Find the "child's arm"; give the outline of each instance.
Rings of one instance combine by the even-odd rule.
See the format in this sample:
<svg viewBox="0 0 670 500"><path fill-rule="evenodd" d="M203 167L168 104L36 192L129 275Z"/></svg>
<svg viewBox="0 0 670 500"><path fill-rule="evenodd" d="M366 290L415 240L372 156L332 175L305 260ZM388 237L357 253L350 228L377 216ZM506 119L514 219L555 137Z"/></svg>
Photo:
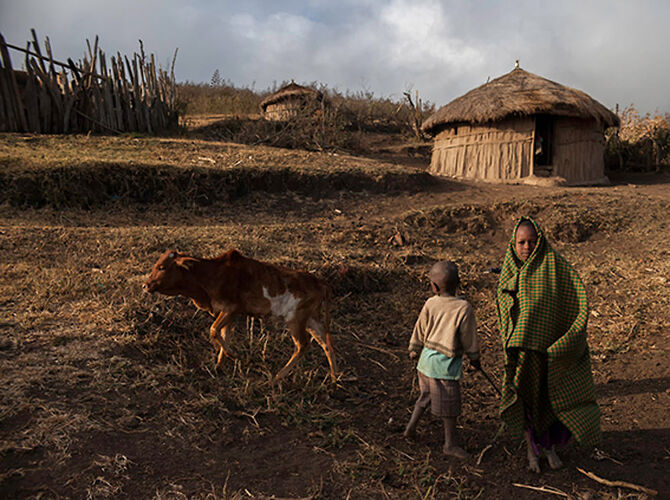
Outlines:
<svg viewBox="0 0 670 500"><path fill-rule="evenodd" d="M425 334L428 321L428 311L425 303L415 324L415 325L409 344L410 357L415 357L422 351L425 340Z"/></svg>
<svg viewBox="0 0 670 500"><path fill-rule="evenodd" d="M480 368L480 352L479 341L476 329L476 321L473 309L469 303L459 327L460 340L465 353L469 359L472 366L476 368Z"/></svg>

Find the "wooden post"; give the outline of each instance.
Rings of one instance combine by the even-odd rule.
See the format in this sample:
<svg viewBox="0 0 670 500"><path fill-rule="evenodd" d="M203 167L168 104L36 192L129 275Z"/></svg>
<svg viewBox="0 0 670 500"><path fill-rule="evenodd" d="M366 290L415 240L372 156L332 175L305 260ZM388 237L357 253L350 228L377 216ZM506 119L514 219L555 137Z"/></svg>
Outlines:
<svg viewBox="0 0 670 500"><path fill-rule="evenodd" d="M45 55L42 54L36 31L31 29L32 38L25 49L6 44L0 33L0 130L44 133L101 130L117 132L127 130L153 133L171 126L177 118L176 105L177 91L174 74L174 67L177 54L176 49L169 72L158 67L153 54L146 55L141 39L139 53L135 53L130 60L119 53L108 62L103 51L98 47L99 39L96 35L93 45L87 40L88 54L77 63L68 58L66 64L54 59L50 38L45 39ZM8 47L25 53L27 80L24 88L19 89L9 56ZM61 71L56 70L57 65L63 67Z"/></svg>
<svg viewBox="0 0 670 500"><path fill-rule="evenodd" d="M25 97L24 102L26 109L28 128L29 132L41 133L39 110L38 93L38 83L37 78L33 70L28 54L25 55L25 65L28 75L26 88L24 93Z"/></svg>
<svg viewBox="0 0 670 500"><path fill-rule="evenodd" d="M535 175L535 135L537 124L537 115L533 115L533 126L531 138L530 155L530 175Z"/></svg>
<svg viewBox="0 0 670 500"><path fill-rule="evenodd" d="M21 131L27 131L27 124L21 99L15 75L12 68L11 59L3 37L0 33L0 55L2 60L5 77L5 84L6 90L5 101L14 116L10 119L10 123L15 122Z"/></svg>

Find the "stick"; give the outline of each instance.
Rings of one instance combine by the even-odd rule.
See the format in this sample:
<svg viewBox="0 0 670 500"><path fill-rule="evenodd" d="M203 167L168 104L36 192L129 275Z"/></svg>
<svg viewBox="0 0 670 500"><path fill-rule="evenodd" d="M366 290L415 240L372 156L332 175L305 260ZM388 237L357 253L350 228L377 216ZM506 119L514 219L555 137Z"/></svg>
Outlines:
<svg viewBox="0 0 670 500"><path fill-rule="evenodd" d="M398 356L386 349L371 345L358 341L353 341L355 342L362 346L367 348L373 350L386 354L392 357L396 360L399 360Z"/></svg>
<svg viewBox="0 0 670 500"><path fill-rule="evenodd" d="M484 375L484 376L502 399L502 394L500 390L497 386L485 371L480 367L478 371Z"/></svg>
<svg viewBox="0 0 670 500"><path fill-rule="evenodd" d="M9 43L5 43L6 46L10 48L33 56L44 60L48 60L50 59L37 53L23 48ZM70 69L70 64L61 62L54 59L50 61L54 64L59 65L65 68Z"/></svg>
<svg viewBox="0 0 670 500"><path fill-rule="evenodd" d="M532 490L541 492L548 493L569 498L568 494L562 491L552 487L548 486L537 487L518 483L513 483L513 486Z"/></svg>
<svg viewBox="0 0 670 500"><path fill-rule="evenodd" d="M365 358L367 359L379 366L385 371L387 371L387 368L381 363L371 358Z"/></svg>
<svg viewBox="0 0 670 500"><path fill-rule="evenodd" d="M76 113L83 117L100 126L101 127L106 129L117 134L121 134L122 132L106 125L99 121L78 110L79 109L74 109L75 113Z"/></svg>
<svg viewBox="0 0 670 500"><path fill-rule="evenodd" d="M617 487L621 487L635 490L647 494L651 496L655 496L659 493L655 490L651 489L631 483L626 482L622 481L612 481L601 478L593 473L585 471L579 468L577 468L578 471L595 481L608 486Z"/></svg>
<svg viewBox="0 0 670 500"><path fill-rule="evenodd" d="M400 454L413 461L417 460L413 457L391 446L390 447L391 449L396 452Z"/></svg>
<svg viewBox="0 0 670 500"><path fill-rule="evenodd" d="M476 465L480 465L484 455L488 450L492 448L492 446L494 445L490 444L486 446L479 455L477 461L476 460Z"/></svg>

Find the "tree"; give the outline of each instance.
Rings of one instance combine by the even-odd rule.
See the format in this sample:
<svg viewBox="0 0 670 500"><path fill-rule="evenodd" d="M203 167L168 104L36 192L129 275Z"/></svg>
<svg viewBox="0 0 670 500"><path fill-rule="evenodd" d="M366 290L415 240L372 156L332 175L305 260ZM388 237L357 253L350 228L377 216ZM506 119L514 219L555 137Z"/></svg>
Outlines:
<svg viewBox="0 0 670 500"><path fill-rule="evenodd" d="M211 78L210 85L213 87L217 87L221 85L222 83L222 79L220 75L219 69L216 69L213 74Z"/></svg>

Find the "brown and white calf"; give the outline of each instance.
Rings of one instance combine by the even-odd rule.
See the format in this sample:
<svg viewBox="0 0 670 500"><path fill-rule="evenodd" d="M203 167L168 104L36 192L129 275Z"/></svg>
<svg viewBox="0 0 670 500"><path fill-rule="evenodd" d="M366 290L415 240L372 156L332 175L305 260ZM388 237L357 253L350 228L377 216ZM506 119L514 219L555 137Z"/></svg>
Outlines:
<svg viewBox="0 0 670 500"><path fill-rule="evenodd" d="M270 315L284 320L295 344L295 350L289 361L276 375L275 381L285 376L304 355L313 337L324 351L329 362L331 377L336 378L336 368L329 326L329 289L325 283L310 273L288 269L246 257L236 250L232 249L213 259L197 258L169 250L160 256L144 286L145 290L151 293L156 292L170 296L179 295L191 298L196 307L206 311L216 318L210 329L211 342L219 349L216 366L220 366L226 356L231 356L227 334L228 327L235 315L266 316Z"/></svg>

